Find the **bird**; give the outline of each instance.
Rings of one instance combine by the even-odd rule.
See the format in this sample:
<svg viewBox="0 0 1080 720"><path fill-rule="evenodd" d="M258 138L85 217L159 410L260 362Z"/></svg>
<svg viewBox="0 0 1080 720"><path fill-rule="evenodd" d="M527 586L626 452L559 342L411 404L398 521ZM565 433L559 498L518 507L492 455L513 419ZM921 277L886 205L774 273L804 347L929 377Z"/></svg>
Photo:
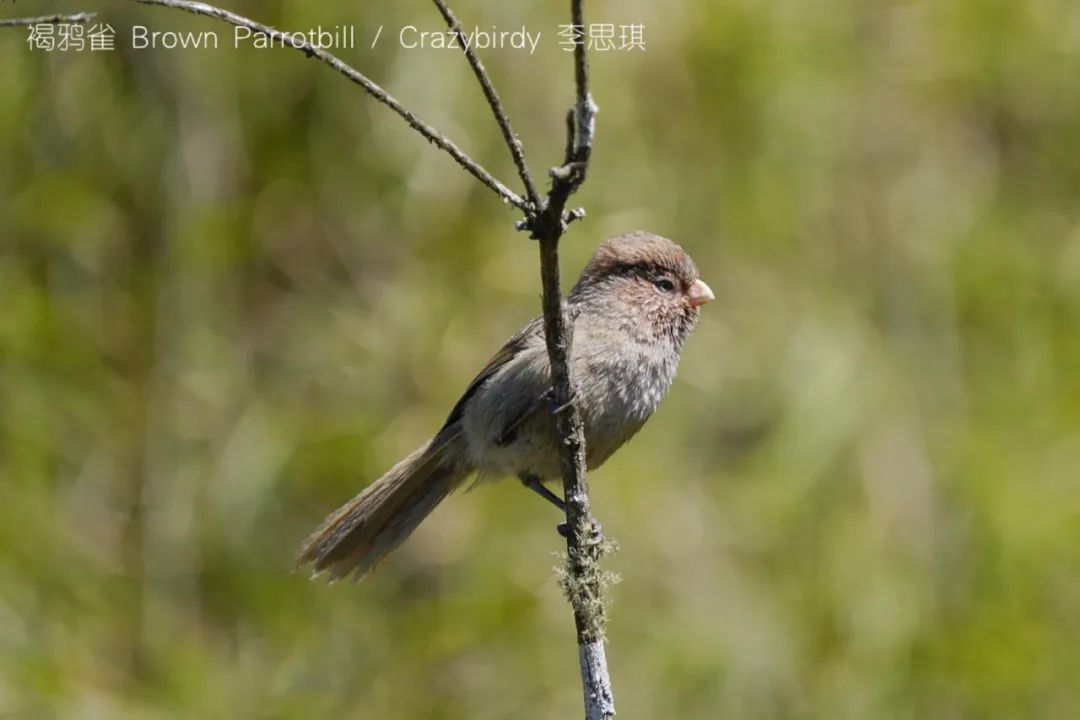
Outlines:
<svg viewBox="0 0 1080 720"><path fill-rule="evenodd" d="M474 475L478 483L511 476L563 509L563 500L543 483L561 477L549 365L542 318L537 316L510 338L468 385L437 434L332 513L303 543L296 564L335 579L350 576L360 581L407 538L440 502ZM570 363L575 385L574 399L583 423L587 469L597 468L641 429L671 387L683 346L697 322L701 306L716 298L689 255L672 240L641 230L606 239L596 250L565 300L573 335Z"/></svg>

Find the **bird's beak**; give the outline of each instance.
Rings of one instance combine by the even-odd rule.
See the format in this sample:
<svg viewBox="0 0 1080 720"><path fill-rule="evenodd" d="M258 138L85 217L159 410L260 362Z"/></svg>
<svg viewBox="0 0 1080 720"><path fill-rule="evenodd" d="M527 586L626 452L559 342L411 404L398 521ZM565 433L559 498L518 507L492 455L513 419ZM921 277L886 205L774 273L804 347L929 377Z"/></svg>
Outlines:
<svg viewBox="0 0 1080 720"><path fill-rule="evenodd" d="M696 279L690 286L687 293L690 303L694 307L698 307L707 303L715 299L715 295L711 289L705 282L700 279Z"/></svg>

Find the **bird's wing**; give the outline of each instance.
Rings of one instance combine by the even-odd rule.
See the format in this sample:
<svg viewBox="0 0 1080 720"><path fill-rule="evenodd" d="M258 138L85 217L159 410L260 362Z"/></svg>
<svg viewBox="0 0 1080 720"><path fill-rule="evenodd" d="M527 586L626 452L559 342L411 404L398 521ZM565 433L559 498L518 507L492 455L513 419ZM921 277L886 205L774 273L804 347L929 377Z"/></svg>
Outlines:
<svg viewBox="0 0 1080 720"><path fill-rule="evenodd" d="M533 341L543 333L543 316L534 318L504 344L472 381L451 411L444 425L444 429L460 421L463 415L466 404L485 383L502 368L516 357Z"/></svg>

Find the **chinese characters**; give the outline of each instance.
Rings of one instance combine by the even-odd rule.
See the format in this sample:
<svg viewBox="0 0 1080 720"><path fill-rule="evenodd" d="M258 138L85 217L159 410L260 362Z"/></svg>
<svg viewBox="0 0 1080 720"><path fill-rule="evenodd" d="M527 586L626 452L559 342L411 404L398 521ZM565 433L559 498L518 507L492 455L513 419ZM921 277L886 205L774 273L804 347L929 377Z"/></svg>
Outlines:
<svg viewBox="0 0 1080 720"><path fill-rule="evenodd" d="M89 52L110 51L115 49L115 30L107 23L96 23L88 27L77 23L37 23L29 26L27 41L30 49L48 52Z"/></svg>
<svg viewBox="0 0 1080 720"><path fill-rule="evenodd" d="M563 50L569 52L579 45L583 45L592 52L629 51L645 51L644 24L591 23L587 25L578 25L570 24L560 25L558 35L561 39L559 43Z"/></svg>

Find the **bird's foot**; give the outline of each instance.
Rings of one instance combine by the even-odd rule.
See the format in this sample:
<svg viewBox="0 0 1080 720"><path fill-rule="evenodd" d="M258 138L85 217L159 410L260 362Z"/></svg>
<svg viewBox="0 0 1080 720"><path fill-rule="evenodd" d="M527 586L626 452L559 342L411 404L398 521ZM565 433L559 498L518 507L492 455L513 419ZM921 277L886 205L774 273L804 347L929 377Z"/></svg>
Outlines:
<svg viewBox="0 0 1080 720"><path fill-rule="evenodd" d="M520 478L523 485L538 494L565 514L566 508L564 500L545 486L539 477L529 474L524 474Z"/></svg>
<svg viewBox="0 0 1080 720"><path fill-rule="evenodd" d="M557 404L553 387L549 388L541 397L541 398L550 414L554 416L560 414L570 408L576 398L576 394L572 394L570 398L565 403Z"/></svg>
<svg viewBox="0 0 1080 720"><path fill-rule="evenodd" d="M587 545L593 546L597 546L604 542L604 537L601 524L597 521L593 520L589 537L585 541ZM558 525L556 529L559 535L568 539L570 534L569 523L563 522Z"/></svg>
<svg viewBox="0 0 1080 720"><path fill-rule="evenodd" d="M523 424L542 408L547 410L553 416L558 415L568 409L573 404L574 396L564 404L556 404L554 389L550 388L531 401L523 412L506 425L499 434L494 437L494 443L500 447L505 447L514 441L517 437L517 432Z"/></svg>

